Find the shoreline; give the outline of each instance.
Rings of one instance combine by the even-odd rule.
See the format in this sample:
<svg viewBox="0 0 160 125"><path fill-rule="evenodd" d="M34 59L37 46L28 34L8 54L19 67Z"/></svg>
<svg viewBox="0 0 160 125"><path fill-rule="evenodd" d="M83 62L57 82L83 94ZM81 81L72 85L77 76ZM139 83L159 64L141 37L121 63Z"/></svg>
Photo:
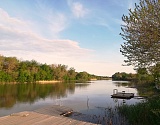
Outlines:
<svg viewBox="0 0 160 125"><path fill-rule="evenodd" d="M55 83L59 83L63 81L53 80L42 80L40 81L36 81L36 83L42 84L46 84L50 83L51 84Z"/></svg>
<svg viewBox="0 0 160 125"><path fill-rule="evenodd" d="M32 85L32 83L43 84L50 84L59 83L63 81L53 80L39 80L41 81L31 82ZM0 82L0 84L27 84L27 82L22 83L16 82Z"/></svg>

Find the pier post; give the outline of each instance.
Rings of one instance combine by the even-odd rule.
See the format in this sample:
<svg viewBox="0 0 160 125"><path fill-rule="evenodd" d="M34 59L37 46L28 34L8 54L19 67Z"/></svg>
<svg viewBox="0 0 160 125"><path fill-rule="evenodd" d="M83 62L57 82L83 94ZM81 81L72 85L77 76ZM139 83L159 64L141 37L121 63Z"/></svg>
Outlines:
<svg viewBox="0 0 160 125"><path fill-rule="evenodd" d="M117 88L116 90L115 88L113 91L113 94L117 94L118 92Z"/></svg>

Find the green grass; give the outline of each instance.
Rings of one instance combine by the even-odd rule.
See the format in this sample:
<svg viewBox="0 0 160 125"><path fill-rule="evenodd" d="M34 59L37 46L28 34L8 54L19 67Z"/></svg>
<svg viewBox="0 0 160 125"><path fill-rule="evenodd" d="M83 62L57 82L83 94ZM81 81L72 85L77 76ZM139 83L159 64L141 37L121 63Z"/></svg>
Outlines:
<svg viewBox="0 0 160 125"><path fill-rule="evenodd" d="M119 109L119 113L121 113L124 117L125 115L125 117L131 125L160 125L160 96L159 96L149 99L145 102L138 103L133 105L123 105L118 108Z"/></svg>

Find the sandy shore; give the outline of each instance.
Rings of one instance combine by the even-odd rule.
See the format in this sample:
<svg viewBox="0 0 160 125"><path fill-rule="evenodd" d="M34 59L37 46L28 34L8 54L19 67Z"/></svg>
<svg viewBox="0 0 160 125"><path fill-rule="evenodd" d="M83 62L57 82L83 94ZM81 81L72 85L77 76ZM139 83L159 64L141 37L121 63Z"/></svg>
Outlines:
<svg viewBox="0 0 160 125"><path fill-rule="evenodd" d="M36 83L43 84L50 84L59 83L63 81L53 80L47 80L49 81L45 80L40 80L42 81L36 81ZM1 82L0 84L20 84L17 82ZM27 82L24 82L24 84L27 84ZM33 83L35 83L34 81Z"/></svg>
<svg viewBox="0 0 160 125"><path fill-rule="evenodd" d="M44 84L48 83L46 84L50 83L50 84L62 82L57 80L51 80L49 81L45 80L47 81L43 80L41 81L37 81L36 83Z"/></svg>

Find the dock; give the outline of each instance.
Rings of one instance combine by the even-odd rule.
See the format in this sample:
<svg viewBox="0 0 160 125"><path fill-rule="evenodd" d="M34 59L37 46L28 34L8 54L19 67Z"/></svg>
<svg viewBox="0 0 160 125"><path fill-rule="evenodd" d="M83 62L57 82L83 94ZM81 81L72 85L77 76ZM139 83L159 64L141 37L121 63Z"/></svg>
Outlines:
<svg viewBox="0 0 160 125"><path fill-rule="evenodd" d="M130 99L134 97L134 93L125 93L125 91L120 92L119 93L117 89L114 89L113 91L113 95L111 95L111 98L115 98L126 99Z"/></svg>
<svg viewBox="0 0 160 125"><path fill-rule="evenodd" d="M7 116L0 117L0 125L95 125L95 124L88 122L81 121L70 118L65 116L73 112L73 110L69 108L63 106L55 105L53 106L51 106L43 108L33 111L25 111L11 114Z"/></svg>

